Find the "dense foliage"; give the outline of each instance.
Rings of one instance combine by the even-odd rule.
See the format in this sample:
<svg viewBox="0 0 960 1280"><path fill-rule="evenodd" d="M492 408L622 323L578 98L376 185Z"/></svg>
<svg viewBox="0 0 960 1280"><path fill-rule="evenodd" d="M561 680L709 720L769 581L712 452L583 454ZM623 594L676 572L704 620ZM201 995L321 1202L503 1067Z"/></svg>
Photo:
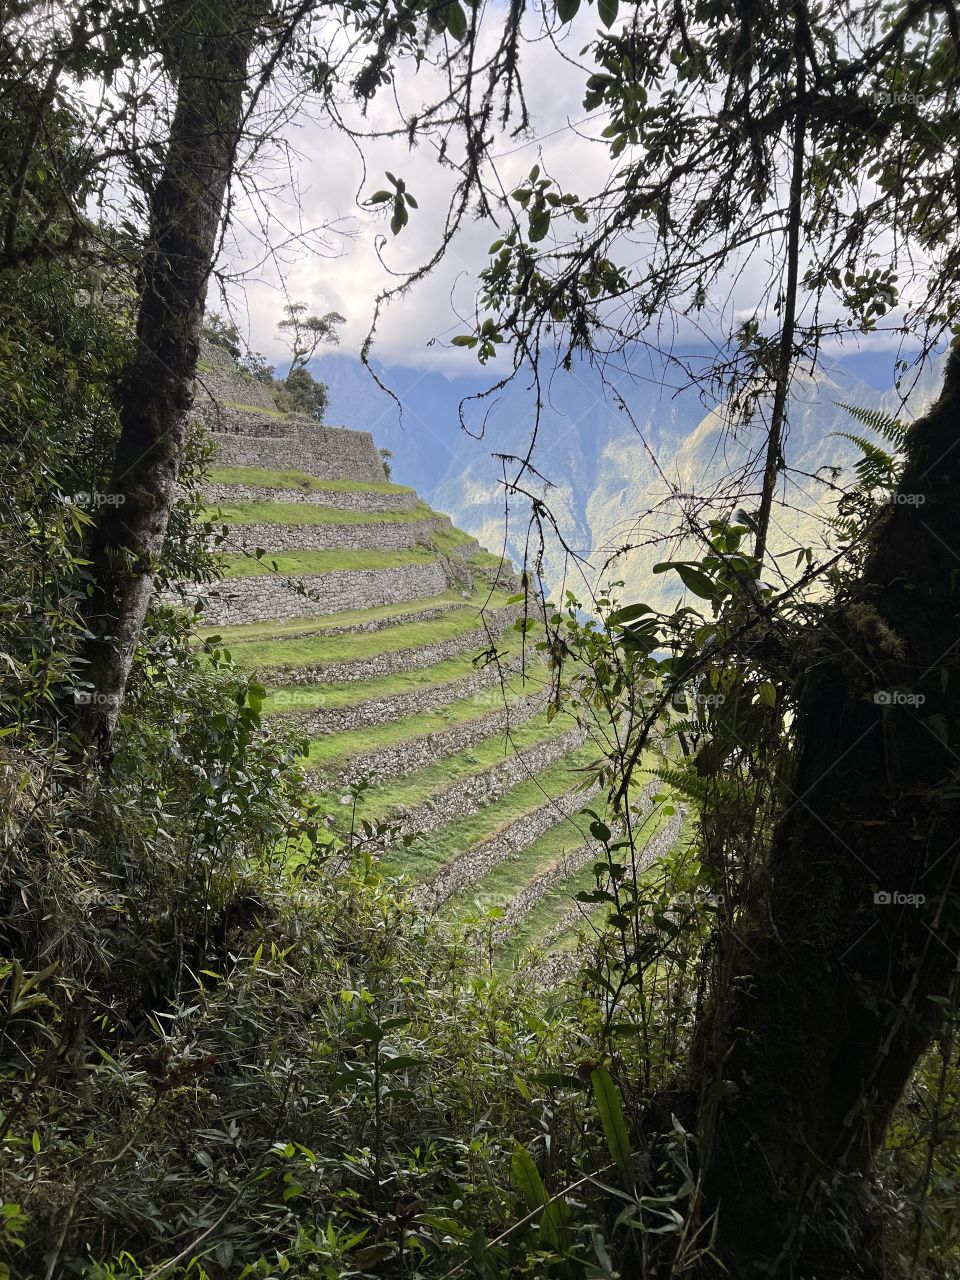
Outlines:
<svg viewBox="0 0 960 1280"><path fill-rule="evenodd" d="M215 574L196 486L209 460L199 432L183 430L222 204L254 106L279 65L300 93L368 102L403 59L440 66L451 90L402 132L463 133L466 151L443 245L477 194L492 117L519 102L520 7L477 63L479 8L361 4L323 10L367 50L361 62L334 66L302 25L312 6L95 4L58 26L44 5L11 6L25 43L2 42L0 422L5 448L0 520L0 1277L455 1277L715 1276L739 1258L754 1275L960 1277L960 1112L955 955L954 837L956 641L930 664L920 642L955 628L956 571L934 544L955 510L949 466L960 386L956 355L940 407L908 431L890 417L862 418L851 433L864 459L838 499L831 546L772 568L766 537L795 348L814 350L826 330L797 320L799 234L805 230L820 254L802 286L869 330L897 293L866 247L885 230L941 267L911 320L935 337L951 324L955 290L953 159L945 142L955 106L957 23L949 5L846 12L769 4L654 6L647 23L619 30L617 0L604 0L588 109L606 106L614 161L635 153L594 201L558 191L537 166L512 196L522 212L493 251L475 330L458 339L486 361L511 336L520 362L561 325L561 357L592 344L616 298L632 309L632 337L667 303L697 310L713 273L762 228L770 200L786 194L785 319L775 340L755 318L734 334L728 390L774 391L759 507L703 520L699 555L656 567L679 578L691 602L670 614L608 594L548 610L555 703L580 712L604 740L583 778L604 790L609 807L587 812L604 852L583 902L595 926L566 970L536 961L505 973L490 963L495 912L452 934L417 910L380 860L416 837L364 819L363 786L345 797L355 821L336 835L306 793L303 744L260 717L265 691L171 599L178 581ZM935 928L888 911L859 970L838 951L870 910L865 876L844 857L860 840L885 847L893 869L914 875L913 846L932 849L939 872ZM866 715L903 773L877 747L848 793L794 796L792 782ZM890 1073L861 1162L806 1155L810 1133L781 1117L823 1118L845 1087L856 1101L840 1115L849 1129ZM322 416L324 396L304 365L341 320L292 305L286 406ZM631 285L606 249L648 216L660 229L650 277ZM830 1070L847 1009L877 1048L848 1077ZM684 810L684 839L652 864L640 787L659 816ZM211 319L207 332L257 379L273 374L224 321ZM908 721L881 677L893 670L897 694L912 665L931 710ZM125 628L131 653L105 696L90 670ZM943 129L918 108L893 121L886 95L924 90L946 117ZM395 234L418 206L399 178L370 202L389 206ZM844 221L864 170L882 193L846 231ZM76 712L106 696L113 713L83 741ZM172 92L167 104L120 71L141 62ZM591 230L546 251L536 249L566 217ZM94 129L86 113L86 81L109 87ZM777 147L786 140L799 178L785 194ZM727 233L714 261L676 251ZM787 1206L796 1221L766 1223L749 1205ZM151 528L125 543L125 501ZM88 209L120 194L118 216L93 224ZM729 1237L730 1215L756 1230L757 1247ZM798 947L778 969L778 945L799 919ZM236 70L254 59L257 73L247 101ZM576 0L546 15L561 28L577 14ZM727 95L723 112L703 112L702 93ZM930 760L923 786L894 787ZM816 1036L828 1004L834 1021L826 1046ZM815 825L829 802L831 846ZM851 115L854 84L873 104ZM850 59L849 32L871 48ZM756 130L730 124L750 109Z"/></svg>

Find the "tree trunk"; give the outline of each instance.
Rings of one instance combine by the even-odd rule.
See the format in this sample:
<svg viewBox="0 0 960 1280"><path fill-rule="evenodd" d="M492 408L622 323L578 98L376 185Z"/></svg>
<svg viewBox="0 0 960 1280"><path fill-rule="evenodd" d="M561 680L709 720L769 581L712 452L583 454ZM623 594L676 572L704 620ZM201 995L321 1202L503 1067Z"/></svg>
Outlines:
<svg viewBox="0 0 960 1280"><path fill-rule="evenodd" d="M148 239L140 274L136 352L122 387L121 429L107 501L101 502L91 550L95 586L85 612L88 634L80 653L81 664L72 725L81 746L106 760L149 601L175 495L196 368L205 295L216 247L225 189L233 165L241 126L247 65L258 25L250 7L208 2L184 8L177 102L162 172L151 196Z"/></svg>
<svg viewBox="0 0 960 1280"><path fill-rule="evenodd" d="M765 903L750 905L730 940L736 988L718 1000L700 1044L701 1122L708 1202L719 1209L719 1251L731 1275L826 1278L879 1275L876 1200L871 1201L870 1171L894 1109L920 1056L941 1027L956 981L960 943L960 822L960 352L952 353L938 403L908 433L906 464L899 490L874 538L855 601L822 627L809 657L797 718L799 749L791 796L774 838Z"/></svg>

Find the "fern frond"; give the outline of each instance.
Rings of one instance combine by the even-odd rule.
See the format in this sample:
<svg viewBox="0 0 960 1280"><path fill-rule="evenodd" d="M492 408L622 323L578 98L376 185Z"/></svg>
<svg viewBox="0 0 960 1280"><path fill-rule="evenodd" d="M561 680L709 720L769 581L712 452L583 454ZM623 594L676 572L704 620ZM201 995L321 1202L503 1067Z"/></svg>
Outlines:
<svg viewBox="0 0 960 1280"><path fill-rule="evenodd" d="M874 409L837 402L839 407L850 414L854 419L894 445L898 451L904 446L907 429L907 425L883 410Z"/></svg>
<svg viewBox="0 0 960 1280"><path fill-rule="evenodd" d="M670 787L679 795L693 802L702 803L706 802L708 789L703 779L694 773L672 768L668 766L662 766L650 770L651 775Z"/></svg>
<svg viewBox="0 0 960 1280"><path fill-rule="evenodd" d="M863 455L853 466L864 488L892 486L895 480L897 463L896 458L868 439L846 432L833 432L831 435L847 440L858 447Z"/></svg>

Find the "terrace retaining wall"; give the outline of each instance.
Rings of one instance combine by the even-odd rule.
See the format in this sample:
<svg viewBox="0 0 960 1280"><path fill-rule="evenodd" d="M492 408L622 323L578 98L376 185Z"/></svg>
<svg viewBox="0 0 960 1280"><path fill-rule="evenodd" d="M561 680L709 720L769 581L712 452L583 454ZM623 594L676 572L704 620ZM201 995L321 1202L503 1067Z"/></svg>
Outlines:
<svg viewBox="0 0 960 1280"><path fill-rule="evenodd" d="M297 732L309 737L381 724L434 709L440 701L449 702L472 696L478 705L484 705L492 709L504 703L500 677L513 677L520 671L522 659L518 656L509 663L489 664L479 668L466 677L440 685L415 688L405 693L373 698L345 707L324 707L321 694L319 700L306 690L284 689L274 694L273 706L285 709L269 715L270 723L282 723ZM298 698L302 706L309 700L309 709L297 712ZM542 677L533 687L542 685Z"/></svg>
<svg viewBox="0 0 960 1280"><path fill-rule="evenodd" d="M449 639L413 647L387 651L370 657L335 663L316 664L297 668L275 668L264 673L272 683L288 686L364 681L381 676L422 669L442 661L472 651L478 653L488 648L492 641L507 624L519 615L520 606L507 606L489 611L475 629Z"/></svg>
<svg viewBox="0 0 960 1280"><path fill-rule="evenodd" d="M332 571L321 575L287 575L268 573L230 579L213 584L192 596L188 586L184 599L189 606L198 598L204 599L203 622L208 625L229 625L314 616L399 603L443 593L449 585L442 563L434 562L381 569ZM301 582L307 594L301 594L295 587Z"/></svg>
<svg viewBox="0 0 960 1280"><path fill-rule="evenodd" d="M217 549L226 552L260 547L270 551L331 550L404 550L426 543L432 533L453 527L448 516L434 516L416 520L363 524L311 524L247 523L230 526L227 535Z"/></svg>
<svg viewBox="0 0 960 1280"><path fill-rule="evenodd" d="M414 490L384 493L373 490L309 490L214 482L206 482L200 488L201 497L211 506L258 502L298 503L363 513L402 511L413 509L420 500Z"/></svg>

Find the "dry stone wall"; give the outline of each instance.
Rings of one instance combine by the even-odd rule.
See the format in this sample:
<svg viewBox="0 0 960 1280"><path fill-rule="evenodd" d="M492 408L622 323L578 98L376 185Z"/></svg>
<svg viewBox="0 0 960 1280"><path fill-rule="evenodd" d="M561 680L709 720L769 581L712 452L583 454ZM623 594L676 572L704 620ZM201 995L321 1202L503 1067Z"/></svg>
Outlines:
<svg viewBox="0 0 960 1280"><path fill-rule="evenodd" d="M441 868L430 882L416 887L411 894L412 900L426 907L435 908L451 896L479 880L495 867L508 860L520 858L526 848L560 821L568 819L581 810L598 790L596 784L587 791L574 787L510 824L494 836Z"/></svg>
<svg viewBox="0 0 960 1280"><path fill-rule="evenodd" d="M272 722L281 723L302 735L309 737L384 724L397 719L435 709L437 705L473 696L476 703L493 709L504 701L500 678L516 675L521 670L522 660L519 656L510 662L501 664L499 669L493 664L482 667L464 678L438 686L428 686L385 697L375 697L348 707L324 707L322 701L318 706L313 691L285 690L275 695L275 706L292 709L270 717ZM299 713L295 711L299 697L301 705L309 699L312 708Z"/></svg>
<svg viewBox="0 0 960 1280"><path fill-rule="evenodd" d="M384 468L370 433L325 426L292 415L274 417L259 411L230 410L208 406L203 413L211 440L216 446L215 464L222 466L236 466L299 471L321 479L344 479L363 482L383 483L386 479Z"/></svg>
<svg viewBox="0 0 960 1280"><path fill-rule="evenodd" d="M329 637L337 635L385 630L400 623L423 621L435 619L446 615L458 607L462 607L459 601L452 599L445 602L414 609L400 613L389 613L380 617L363 617L353 620L334 623L328 618L315 620L315 625L311 628L311 619L305 617L303 628L297 631L298 637L323 636ZM464 599L472 599L471 593L464 593ZM304 704L302 699L299 704L291 703L291 706Z"/></svg>
<svg viewBox="0 0 960 1280"><path fill-rule="evenodd" d="M205 600L204 621L211 625L227 625L314 616L399 603L443 593L449 585L442 565L436 562L382 569L333 571L320 575L297 576L267 573L226 580L196 594ZM296 590L301 582L307 594Z"/></svg>
<svg viewBox="0 0 960 1280"><path fill-rule="evenodd" d="M259 502L300 503L360 513L407 511L413 509L419 501L417 494L412 490L385 493L373 490L340 490L334 489L312 490L292 489L247 485L228 485L207 481L199 490L205 502L211 506Z"/></svg>
<svg viewBox="0 0 960 1280"><path fill-rule="evenodd" d="M399 808L394 815L404 830L425 835L461 818L472 815L485 806L496 803L508 790L519 782L534 778L581 745L585 737L584 729L574 725L544 741L517 753L509 752L502 761L457 783L441 794L417 806Z"/></svg>
<svg viewBox="0 0 960 1280"><path fill-rule="evenodd" d="M233 402L262 408L268 411L277 411L271 387L265 383L258 382L252 376L243 374L237 369L228 351L203 339L200 344L199 366L197 373L197 394L201 404L207 399L217 402Z"/></svg>
<svg viewBox="0 0 960 1280"><path fill-rule="evenodd" d="M646 869L659 859L664 857L676 843L681 833L684 817L683 811L678 810L647 842L639 852L638 871ZM601 914L605 910L609 911L609 904L603 904L597 909L584 904L578 904L565 914L541 940L542 945L547 946L570 930L586 923L594 916ZM522 916L519 908L509 910L500 926L507 932L518 923ZM599 847L592 845L584 849L581 866L592 858Z"/></svg>
<svg viewBox="0 0 960 1280"><path fill-rule="evenodd" d="M503 735L508 728L517 729L545 707L547 698L546 691L540 690L512 704L507 712L501 707L463 723L377 750L374 745L361 757L352 760L334 776L318 771L313 775L322 788L342 788L363 778L376 782L408 775L497 735Z"/></svg>
<svg viewBox="0 0 960 1280"><path fill-rule="evenodd" d="M447 659L471 652L478 653L489 645L491 636L496 636L508 622L519 615L519 606L507 606L484 615L484 622L468 632L452 638L415 647L390 650L371 657L336 663L309 665L283 672L283 682L289 686L311 685L322 681L329 684L362 681L396 673L422 669Z"/></svg>
<svg viewBox="0 0 960 1280"><path fill-rule="evenodd" d="M269 551L294 550L406 550L423 543L435 532L453 527L447 516L437 516L416 520L363 524L320 524L289 525L249 523L231 526L219 549L227 552L260 547Z"/></svg>

